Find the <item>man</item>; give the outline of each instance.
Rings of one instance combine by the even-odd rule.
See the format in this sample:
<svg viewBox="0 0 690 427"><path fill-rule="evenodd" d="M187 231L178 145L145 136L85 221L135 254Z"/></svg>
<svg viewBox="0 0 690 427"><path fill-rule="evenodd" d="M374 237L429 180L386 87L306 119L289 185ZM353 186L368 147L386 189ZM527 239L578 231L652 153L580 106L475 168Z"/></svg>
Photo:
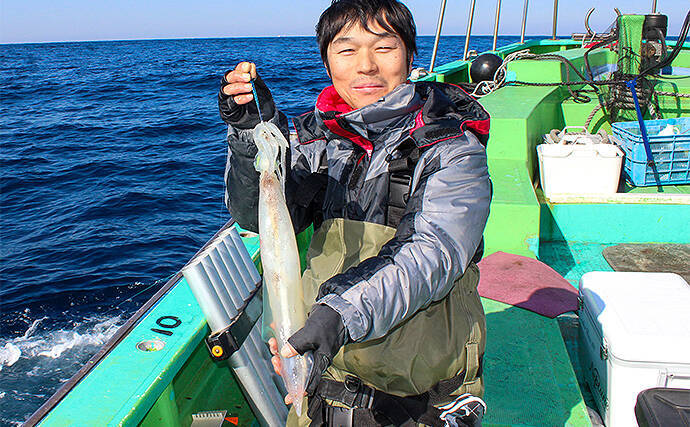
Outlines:
<svg viewBox="0 0 690 427"><path fill-rule="evenodd" d="M414 55L416 31L410 11L396 0L336 0L322 15L316 29L322 59L333 84L322 91L314 111L293 119L298 140L290 145L286 198L296 233L314 223L314 232L303 282L305 297L312 306L306 323L280 352L286 358L312 350L315 363L307 385L309 416L298 419L292 410L287 424L338 425L380 425L415 423L431 425L478 425L483 412L481 371L485 340L485 319L477 293L478 271L476 264L482 253L482 234L488 215L491 191L484 146L488 137L489 114L458 87L443 83L407 83ZM245 228L257 230L258 176L252 165L256 153L251 132L259 120L249 81L254 77L263 118L277 124L287 137L287 119L277 110L267 87L258 76L254 64L244 62L225 75L219 96L220 115L229 126L226 200L233 217ZM275 371L280 371L280 359L273 357ZM273 355L279 353L275 341L270 341Z"/></svg>

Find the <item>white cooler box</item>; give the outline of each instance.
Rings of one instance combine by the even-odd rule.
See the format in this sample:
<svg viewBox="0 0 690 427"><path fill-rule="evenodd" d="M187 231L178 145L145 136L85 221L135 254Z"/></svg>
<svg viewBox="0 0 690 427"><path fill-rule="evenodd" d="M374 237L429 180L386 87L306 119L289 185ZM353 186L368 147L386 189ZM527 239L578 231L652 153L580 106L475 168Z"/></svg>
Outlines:
<svg viewBox="0 0 690 427"><path fill-rule="evenodd" d="M669 273L590 272L583 275L579 284L580 306L580 342L581 362L586 382L590 388L606 426L636 426L634 407L638 393L648 388L659 387L690 388L690 287L681 276Z"/></svg>
<svg viewBox="0 0 690 427"><path fill-rule="evenodd" d="M610 143L605 143L601 134L589 134L585 128L568 126L559 133L546 135L544 139L545 143L537 146L541 186L546 197L567 194L613 194L617 192L624 154L618 146ZM584 131L579 134L570 134L566 132L572 129Z"/></svg>

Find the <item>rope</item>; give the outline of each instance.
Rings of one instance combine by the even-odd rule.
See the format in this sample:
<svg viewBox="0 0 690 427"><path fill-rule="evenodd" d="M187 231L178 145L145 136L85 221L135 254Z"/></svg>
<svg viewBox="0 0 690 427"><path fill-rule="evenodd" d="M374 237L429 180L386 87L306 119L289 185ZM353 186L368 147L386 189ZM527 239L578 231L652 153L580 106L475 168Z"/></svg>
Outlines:
<svg viewBox="0 0 690 427"><path fill-rule="evenodd" d="M497 89L505 85L506 81L506 70L508 63L521 58L527 55L531 55L528 50L523 50L509 54L506 56L501 64L494 74L493 80L482 81L478 83L471 94L472 97L479 98L488 95Z"/></svg>
<svg viewBox="0 0 690 427"><path fill-rule="evenodd" d="M604 80L600 81L592 80L577 81L573 81L550 83L527 82L523 81L511 81L507 83L512 84L530 86L567 86L588 85L601 86L616 85L625 84L627 80L618 79L614 80Z"/></svg>
<svg viewBox="0 0 690 427"><path fill-rule="evenodd" d="M586 78L572 62L566 58L562 56L554 54L532 54L526 49L507 55L500 67L496 70L493 80L480 82L474 90L471 95L477 97L485 96L499 88L507 84L518 84L530 86L566 86L575 100L587 102L590 99L577 94L569 88L569 86L586 85L590 85L598 94L598 86L619 84L623 85L629 80L623 79L600 81ZM566 65L566 82L550 83L537 83L518 81L506 82L506 70L509 63L516 60L558 60ZM581 81L570 81L570 76L571 68Z"/></svg>
<svg viewBox="0 0 690 427"><path fill-rule="evenodd" d="M620 109L635 109L635 103L631 94L626 85L629 80L623 79L600 80L599 81L591 80L570 82L544 83L517 81L508 82L508 84L512 84L530 86L568 86L587 85L601 87L610 86L609 99L604 105L599 105L600 108L593 112L593 114L600 109L605 107L606 110L612 107ZM657 112L653 100L654 94L672 96L679 95L685 97L689 95L654 91L651 84L646 79L641 79L639 84L635 89L640 100L640 104L649 109L652 116L657 116Z"/></svg>
<svg viewBox="0 0 690 427"><path fill-rule="evenodd" d="M622 74L618 74L619 77L626 79L626 83L611 87L608 98L608 103L615 108L632 110L636 109L636 104L638 101L641 107L649 108L653 100L653 89L654 85L645 78L636 75ZM635 100L629 87L629 83L633 84L636 96L639 100Z"/></svg>
<svg viewBox="0 0 690 427"><path fill-rule="evenodd" d="M660 119L661 118L659 114L657 113L656 109L655 104L650 102L648 106L648 110L652 118L656 119Z"/></svg>
<svg viewBox="0 0 690 427"><path fill-rule="evenodd" d="M583 74L566 58L559 55L551 54L543 54L539 55L531 53L526 49L507 55L504 59L502 63L496 71L493 80L480 82L470 94L478 99L493 92L497 89L506 85L506 83L515 83L513 82L506 82L507 71L507 65L511 62L517 60L557 60L565 64L566 78L565 85L576 103L577 102L585 103L590 101L589 97L580 94L573 90L568 86L580 84L589 84L597 91L596 87L591 80L587 80ZM583 82L570 82L570 76L571 68ZM549 86L552 84L532 84L535 85L542 85ZM563 85L562 83L553 84L557 86Z"/></svg>
<svg viewBox="0 0 690 427"><path fill-rule="evenodd" d="M584 127L588 129L591 122L594 117L598 111L599 111L604 107L600 104L593 109L587 118ZM655 107L655 103L649 103L648 107L650 114L653 118L660 119L661 117ZM686 97L690 97L690 94L680 94ZM668 94L671 95L676 95L674 94ZM654 93L659 93L658 91Z"/></svg>
<svg viewBox="0 0 690 427"><path fill-rule="evenodd" d="M585 77L567 58L553 54L532 54L526 49L507 55L494 74L493 80L479 82L471 93L476 99L486 96L500 88L509 85L517 85L543 87L554 87L561 86L566 87L575 103L585 103L591 100L588 96L582 94L584 88L574 90L572 86L591 86L599 101L599 105L593 109L587 119L585 126L588 128L596 113L601 110L611 119L615 119L621 110L634 110L642 107L647 108L652 118L660 118L658 111L658 96L666 96L682 98L690 98L690 94L667 92L654 90L654 84L640 75L628 75L617 73L609 80L594 80L587 66L590 78ZM509 63L518 60L557 60L565 64L566 82L543 83L519 81L507 81L507 67ZM605 100L602 98L601 87L610 87ZM570 81L571 68L578 77L580 81ZM632 83L634 87L628 87Z"/></svg>
<svg viewBox="0 0 690 427"><path fill-rule="evenodd" d="M677 93L673 92L657 91L655 89L654 93L657 95L673 97L688 98L690 98L690 94L686 93Z"/></svg>
<svg viewBox="0 0 690 427"><path fill-rule="evenodd" d="M589 115L584 125L585 128L588 129L591 122L596 113L603 108L602 105L598 104L592 111Z"/></svg>

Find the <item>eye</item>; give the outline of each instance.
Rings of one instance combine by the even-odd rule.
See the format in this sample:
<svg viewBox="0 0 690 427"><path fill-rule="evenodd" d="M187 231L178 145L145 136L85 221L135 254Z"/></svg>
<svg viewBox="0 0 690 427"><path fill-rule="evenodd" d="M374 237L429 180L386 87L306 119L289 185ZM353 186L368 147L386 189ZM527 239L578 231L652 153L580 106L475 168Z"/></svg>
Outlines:
<svg viewBox="0 0 690 427"><path fill-rule="evenodd" d="M376 50L380 52L389 52L395 49L395 46L383 45L385 46L378 46Z"/></svg>
<svg viewBox="0 0 690 427"><path fill-rule="evenodd" d="M338 54L350 54L354 52L354 49L350 48L346 48L338 51Z"/></svg>

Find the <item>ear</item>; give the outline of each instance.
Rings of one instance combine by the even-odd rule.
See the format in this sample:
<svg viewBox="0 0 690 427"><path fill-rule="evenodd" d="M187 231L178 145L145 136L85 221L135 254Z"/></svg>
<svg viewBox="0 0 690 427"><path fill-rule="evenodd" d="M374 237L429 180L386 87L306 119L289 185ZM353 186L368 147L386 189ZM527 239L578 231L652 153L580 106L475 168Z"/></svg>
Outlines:
<svg viewBox="0 0 690 427"><path fill-rule="evenodd" d="M327 63L325 61L323 64L326 69L327 74L329 78L329 79L333 79L331 77L330 69Z"/></svg>
<svg viewBox="0 0 690 427"><path fill-rule="evenodd" d="M413 65L414 59L414 55L411 55L409 60L408 67L408 76L411 73Z"/></svg>

